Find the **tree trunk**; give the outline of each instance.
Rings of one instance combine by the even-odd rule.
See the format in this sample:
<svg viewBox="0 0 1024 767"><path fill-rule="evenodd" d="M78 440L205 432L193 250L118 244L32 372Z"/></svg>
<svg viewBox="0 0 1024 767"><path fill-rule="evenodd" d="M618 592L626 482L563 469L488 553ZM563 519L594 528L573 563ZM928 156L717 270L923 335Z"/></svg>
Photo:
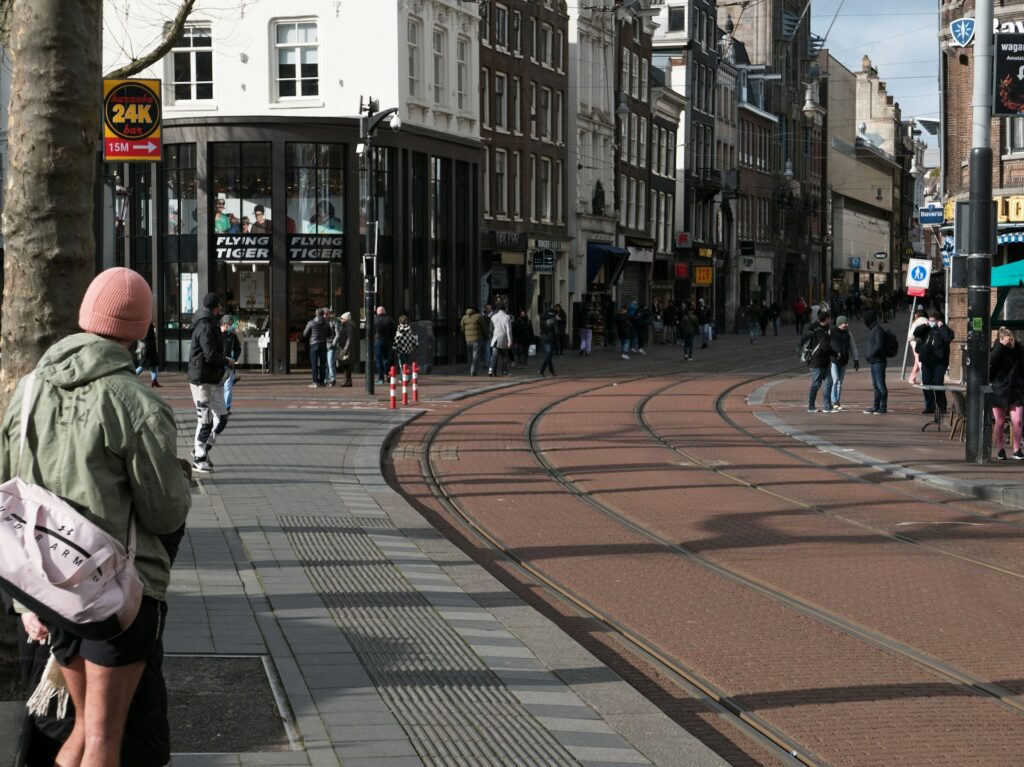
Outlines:
<svg viewBox="0 0 1024 767"><path fill-rule="evenodd" d="M2 364L0 368L0 410L5 408L18 379L33 368L45 350L55 341L77 330L78 307L95 269L93 198L102 90L101 57L102 0L33 0L14 4L11 27L12 68L8 150L10 158L3 226L5 247L2 325Z"/></svg>

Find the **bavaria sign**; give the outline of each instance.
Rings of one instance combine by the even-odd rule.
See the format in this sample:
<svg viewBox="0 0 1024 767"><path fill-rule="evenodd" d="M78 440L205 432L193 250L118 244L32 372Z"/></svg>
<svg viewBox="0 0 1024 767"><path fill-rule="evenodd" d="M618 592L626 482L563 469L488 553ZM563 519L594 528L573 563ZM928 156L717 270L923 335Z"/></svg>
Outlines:
<svg viewBox="0 0 1024 767"><path fill-rule="evenodd" d="M162 157L160 80L147 79L105 79L103 85L104 161L159 161Z"/></svg>

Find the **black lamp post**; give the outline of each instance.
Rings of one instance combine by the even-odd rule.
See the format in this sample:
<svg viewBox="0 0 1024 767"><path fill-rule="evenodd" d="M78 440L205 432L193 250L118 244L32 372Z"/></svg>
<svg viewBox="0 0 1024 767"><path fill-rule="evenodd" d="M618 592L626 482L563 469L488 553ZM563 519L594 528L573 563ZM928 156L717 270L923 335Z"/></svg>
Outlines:
<svg viewBox="0 0 1024 767"><path fill-rule="evenodd" d="M380 112L377 99L367 98L365 104L361 96L360 105L360 134L362 138L361 153L364 159L367 176L367 198L364 208L366 219L366 236L362 266L364 281L365 350L365 392L373 395L375 378L374 363L374 307L377 290L376 252L378 215L376 198L374 157L372 140L375 131L381 122L390 116L389 127L396 132L402 127L397 106Z"/></svg>

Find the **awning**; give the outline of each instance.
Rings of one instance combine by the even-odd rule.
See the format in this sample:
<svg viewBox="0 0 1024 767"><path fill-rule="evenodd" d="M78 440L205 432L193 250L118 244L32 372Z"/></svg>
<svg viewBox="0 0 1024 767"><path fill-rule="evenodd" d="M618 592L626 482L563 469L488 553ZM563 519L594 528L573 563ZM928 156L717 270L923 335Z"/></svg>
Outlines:
<svg viewBox="0 0 1024 767"><path fill-rule="evenodd" d="M1017 287L1024 279L1024 260L1020 260L1001 266L993 268L991 274L991 287Z"/></svg>
<svg viewBox="0 0 1024 767"><path fill-rule="evenodd" d="M594 283L594 279L604 263L606 259L610 256L622 262L630 256L629 251L623 248L611 245L599 243L588 243L587 250L587 287ZM609 285L614 281L609 280Z"/></svg>
<svg viewBox="0 0 1024 767"><path fill-rule="evenodd" d="M1024 242L1024 231L1017 231L1013 232L1009 232L997 235L997 244L1000 245L1011 243L1020 243Z"/></svg>

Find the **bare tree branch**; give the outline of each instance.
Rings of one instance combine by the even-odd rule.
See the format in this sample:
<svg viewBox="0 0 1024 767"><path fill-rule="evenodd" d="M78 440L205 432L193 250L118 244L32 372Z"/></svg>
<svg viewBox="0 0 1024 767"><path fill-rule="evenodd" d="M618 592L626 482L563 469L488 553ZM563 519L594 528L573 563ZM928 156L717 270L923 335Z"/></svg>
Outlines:
<svg viewBox="0 0 1024 767"><path fill-rule="evenodd" d="M165 56L172 47L184 29L187 20L197 0L183 0L174 19L166 31L159 45L140 58L134 59L124 66L105 75L106 79L117 79L129 77L144 70ZM2 0L2 2L14 2L14 0Z"/></svg>
<svg viewBox="0 0 1024 767"><path fill-rule="evenodd" d="M5 49L9 49L10 45L10 38L13 10L15 0L0 0L0 45Z"/></svg>

